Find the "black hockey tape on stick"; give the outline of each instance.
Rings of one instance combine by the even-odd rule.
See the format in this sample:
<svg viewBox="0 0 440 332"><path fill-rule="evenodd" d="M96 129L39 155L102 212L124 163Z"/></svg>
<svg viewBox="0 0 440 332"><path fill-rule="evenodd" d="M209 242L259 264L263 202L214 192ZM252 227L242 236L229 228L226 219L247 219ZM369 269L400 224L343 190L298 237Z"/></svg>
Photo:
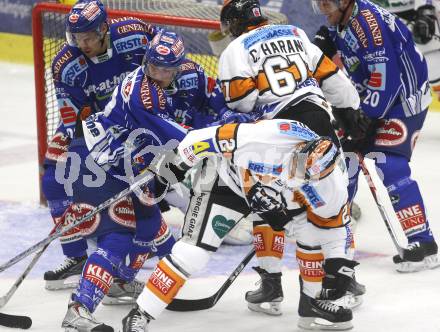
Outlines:
<svg viewBox="0 0 440 332"><path fill-rule="evenodd" d="M140 179L135 182L125 189L103 202L93 209L88 212L80 218L76 219L75 221L59 230L53 234L47 237L42 240L19 254L11 259L7 262L0 266L0 272L2 272L8 268L12 266L51 242L59 237L64 233L72 229L85 222L92 217L97 213L107 208L116 201L117 201L133 192L138 188L145 184L153 178L155 174L147 169L141 176L140 174Z"/></svg>
<svg viewBox="0 0 440 332"><path fill-rule="evenodd" d="M384 206L380 201L378 196L376 187L368 170L364 162L364 157L360 154L358 154L359 164L367 182L373 197L378 208L382 218L394 244L398 252L399 256L403 259L404 248L399 245L396 235L391 225L390 220L388 216Z"/></svg>
<svg viewBox="0 0 440 332"><path fill-rule="evenodd" d="M187 311L192 311L205 310L214 307L226 291L231 285L253 257L255 254L255 250L253 246L250 252L247 254L222 285L216 293L209 297L200 299L181 299L175 298L166 308L167 310L184 312Z"/></svg>
<svg viewBox="0 0 440 332"><path fill-rule="evenodd" d="M0 314L0 325L3 326L11 328L29 329L32 325L32 320L30 317L26 316L12 315L1 313Z"/></svg>

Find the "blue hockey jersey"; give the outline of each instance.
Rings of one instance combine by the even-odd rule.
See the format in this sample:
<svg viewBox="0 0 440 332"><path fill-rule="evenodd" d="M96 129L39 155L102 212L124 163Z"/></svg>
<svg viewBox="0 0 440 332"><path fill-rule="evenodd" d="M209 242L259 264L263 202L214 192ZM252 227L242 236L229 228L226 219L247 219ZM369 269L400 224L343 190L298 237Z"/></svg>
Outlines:
<svg viewBox="0 0 440 332"><path fill-rule="evenodd" d="M330 28L330 34L336 45L348 74L356 86L361 98L361 107L371 118L399 118L410 117L420 113L427 109L431 101L431 97L428 79L427 65L423 56L416 47L410 32L404 23L387 11L366 0L355 0L354 10L346 26L342 29L335 27Z"/></svg>
<svg viewBox="0 0 440 332"><path fill-rule="evenodd" d="M203 128L214 121L221 110L226 108L225 100L218 82L213 78L208 76L200 65L189 59L185 59L181 65L179 74L170 88L166 90L169 104L173 109L173 116L177 122L195 129Z"/></svg>
<svg viewBox="0 0 440 332"><path fill-rule="evenodd" d="M144 74L143 67L140 67L128 75L124 80L114 91L111 99L103 112L99 112L87 118L83 123L84 137L88 148L95 162L100 166L112 174L123 175L131 174L131 169L127 169L127 166L131 167L135 160L136 154L147 147L163 146L175 139L175 148L178 141L182 140L186 134L186 129L173 121L173 111L167 100L166 94L162 88ZM148 165L154 156L154 152L143 156L141 161L137 160L140 164Z"/></svg>
<svg viewBox="0 0 440 332"><path fill-rule="evenodd" d="M106 53L89 59L77 48L65 44L55 57L52 63L52 71L61 121L59 130L72 138L79 113L83 119L92 113L103 110L111 96L114 89L127 75L141 64L149 42L160 29L134 18L121 18L110 22L108 36L110 42Z"/></svg>

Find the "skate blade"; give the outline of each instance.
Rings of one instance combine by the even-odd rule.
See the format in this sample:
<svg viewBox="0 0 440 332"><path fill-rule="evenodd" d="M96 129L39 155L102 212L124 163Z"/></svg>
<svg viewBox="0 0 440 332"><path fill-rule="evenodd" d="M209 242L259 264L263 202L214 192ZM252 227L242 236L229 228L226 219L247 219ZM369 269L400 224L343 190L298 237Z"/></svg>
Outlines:
<svg viewBox="0 0 440 332"><path fill-rule="evenodd" d="M302 330L314 330L318 331L322 330L327 331L342 331L349 330L353 328L351 321L343 322L331 322L321 318L313 317L300 317L298 323L298 327Z"/></svg>
<svg viewBox="0 0 440 332"><path fill-rule="evenodd" d="M248 307L251 311L264 313L265 314L273 316L277 316L282 315L282 312L280 302L266 302L258 304L250 303L248 301Z"/></svg>
<svg viewBox="0 0 440 332"><path fill-rule="evenodd" d="M433 269L440 267L440 262L439 258L437 254L434 255L426 256L423 261L419 262L413 262L405 261L397 264L396 270L401 273L410 273L419 272L424 270Z"/></svg>
<svg viewBox="0 0 440 332"><path fill-rule="evenodd" d="M102 301L101 303L104 305L129 305L134 304L136 303L136 299L132 297L113 297L105 296Z"/></svg>
<svg viewBox="0 0 440 332"><path fill-rule="evenodd" d="M46 280L45 287L45 289L52 291L56 290L69 289L75 288L77 287L79 283L80 275L76 275L67 278L63 280Z"/></svg>

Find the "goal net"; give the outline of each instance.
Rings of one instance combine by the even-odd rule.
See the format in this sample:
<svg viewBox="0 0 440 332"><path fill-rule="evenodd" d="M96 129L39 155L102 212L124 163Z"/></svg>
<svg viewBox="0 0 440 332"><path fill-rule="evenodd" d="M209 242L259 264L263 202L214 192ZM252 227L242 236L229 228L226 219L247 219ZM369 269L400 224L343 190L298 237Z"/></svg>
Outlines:
<svg viewBox="0 0 440 332"><path fill-rule="evenodd" d="M187 56L201 65L210 76L217 76L217 58L214 54L208 41L208 36L211 32L218 31L220 27L219 19L221 6L217 6L200 4L193 1L183 0L103 0L110 19L128 16L141 19L151 24L165 27L180 34L183 38ZM35 5L32 15L36 99L39 169L40 179L43 172L43 162L48 143L58 127L59 119L59 112L51 72L51 62L65 41L65 31L64 20L65 16L70 10L71 6L61 4L54 2L42 2ZM282 14L265 10L265 14L272 23L286 23L288 19ZM44 202L42 195L40 195L41 201Z"/></svg>

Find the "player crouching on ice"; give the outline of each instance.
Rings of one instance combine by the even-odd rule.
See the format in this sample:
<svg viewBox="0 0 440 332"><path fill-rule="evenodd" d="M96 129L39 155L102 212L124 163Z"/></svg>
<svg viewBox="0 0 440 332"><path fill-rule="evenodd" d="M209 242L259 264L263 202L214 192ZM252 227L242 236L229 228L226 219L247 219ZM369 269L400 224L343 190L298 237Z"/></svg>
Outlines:
<svg viewBox="0 0 440 332"><path fill-rule="evenodd" d="M163 174L164 167L159 165L173 164L183 168L190 168L201 162L203 167L193 185L193 196L200 201L197 211L204 216L185 220L182 237L173 247L171 254L160 260L137 300L138 305L123 320L123 332L147 331L149 321L157 318L173 299L190 276L204 267L210 258L211 253L217 250L229 230L244 216L251 213L253 218L263 219L277 231L288 227L294 231L300 254L300 248L311 248L320 247L324 257L323 270L326 276L315 278L301 273L300 280L301 289L298 310L300 318L298 324L300 328L344 330L352 327L352 311L330 302L344 296L354 276L354 268L358 263L352 260L349 249L351 233L349 229L350 217L348 212L347 173L337 147L330 139L318 135L298 121L281 120L265 120L255 123L231 124L190 131L179 145L177 155L171 157L157 166L158 173ZM229 211L227 222L216 222L215 215L220 211ZM306 214L306 218L295 218L299 213ZM193 214L191 202L187 215ZM161 281L170 280L169 284Z"/></svg>

